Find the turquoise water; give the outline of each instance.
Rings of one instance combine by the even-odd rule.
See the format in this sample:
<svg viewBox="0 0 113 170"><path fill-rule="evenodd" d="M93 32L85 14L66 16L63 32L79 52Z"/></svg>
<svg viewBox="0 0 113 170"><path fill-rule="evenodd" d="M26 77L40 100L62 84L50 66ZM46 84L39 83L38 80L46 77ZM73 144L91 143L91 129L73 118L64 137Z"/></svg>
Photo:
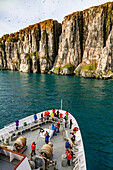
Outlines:
<svg viewBox="0 0 113 170"><path fill-rule="evenodd" d="M101 80L87 79L71 76L50 75L38 74L30 74L17 72L7 71L0 71L0 121L0 128L7 124L16 120L27 116L43 110L55 108L60 108L60 100L63 99L63 109L67 110L75 116L80 126L83 138L86 155L87 163L88 170L108 170L113 169L113 80Z"/></svg>

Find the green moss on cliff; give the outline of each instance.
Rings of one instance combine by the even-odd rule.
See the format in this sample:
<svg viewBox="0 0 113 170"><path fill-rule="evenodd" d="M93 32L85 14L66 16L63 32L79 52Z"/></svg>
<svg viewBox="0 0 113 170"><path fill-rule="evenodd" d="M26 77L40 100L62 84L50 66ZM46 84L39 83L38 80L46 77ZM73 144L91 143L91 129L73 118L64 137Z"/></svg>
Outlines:
<svg viewBox="0 0 113 170"><path fill-rule="evenodd" d="M8 42L17 42L19 40L18 33L14 33L16 34L10 34L8 38L7 39Z"/></svg>
<svg viewBox="0 0 113 170"><path fill-rule="evenodd" d="M92 62L88 63L90 64L84 63L82 63L77 67L75 71L75 75L78 75L76 76L83 74L81 73L86 73L90 75L91 73L91 76L94 72L95 73L97 67L97 63L94 61Z"/></svg>
<svg viewBox="0 0 113 170"><path fill-rule="evenodd" d="M95 73L95 71L97 67L97 66L96 62L92 62L88 64L83 64L81 70L82 72L89 71L94 71Z"/></svg>
<svg viewBox="0 0 113 170"><path fill-rule="evenodd" d="M75 67L71 64L68 64L64 65L62 68L61 66L61 70L65 68L71 68Z"/></svg>
<svg viewBox="0 0 113 170"><path fill-rule="evenodd" d="M53 69L59 71L60 69L60 67L56 67Z"/></svg>
<svg viewBox="0 0 113 170"><path fill-rule="evenodd" d="M113 75L113 73L110 69L107 73L108 77L110 75Z"/></svg>
<svg viewBox="0 0 113 170"><path fill-rule="evenodd" d="M39 58L38 51L34 51L36 52L28 53L26 55L32 58L32 56L36 56L34 57Z"/></svg>
<svg viewBox="0 0 113 170"><path fill-rule="evenodd" d="M61 71L66 68L68 69L69 73L69 74L73 74L74 72L75 67L71 64L67 64L60 68Z"/></svg>

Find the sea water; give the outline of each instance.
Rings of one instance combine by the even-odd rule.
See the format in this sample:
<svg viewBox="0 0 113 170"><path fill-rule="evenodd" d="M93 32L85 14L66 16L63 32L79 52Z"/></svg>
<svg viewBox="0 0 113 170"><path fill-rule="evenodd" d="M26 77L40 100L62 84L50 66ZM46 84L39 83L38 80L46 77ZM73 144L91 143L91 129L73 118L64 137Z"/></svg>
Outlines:
<svg viewBox="0 0 113 170"><path fill-rule="evenodd" d="M0 71L0 128L4 128L4 125L8 124L18 119L20 119L35 113L49 109L57 108L60 109L60 104L61 98L63 101L63 109L68 111L75 117L78 122L82 134L86 156L88 170L108 170L113 169L113 80L104 80L88 79L72 76L50 75L40 74L24 73L9 71Z"/></svg>

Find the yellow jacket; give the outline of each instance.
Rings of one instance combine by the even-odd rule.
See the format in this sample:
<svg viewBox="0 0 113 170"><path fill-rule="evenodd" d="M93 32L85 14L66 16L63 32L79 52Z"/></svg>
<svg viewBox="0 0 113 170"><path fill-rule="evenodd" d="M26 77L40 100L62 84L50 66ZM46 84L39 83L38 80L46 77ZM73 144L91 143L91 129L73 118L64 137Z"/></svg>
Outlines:
<svg viewBox="0 0 113 170"><path fill-rule="evenodd" d="M51 116L52 117L54 117L54 113L52 111Z"/></svg>

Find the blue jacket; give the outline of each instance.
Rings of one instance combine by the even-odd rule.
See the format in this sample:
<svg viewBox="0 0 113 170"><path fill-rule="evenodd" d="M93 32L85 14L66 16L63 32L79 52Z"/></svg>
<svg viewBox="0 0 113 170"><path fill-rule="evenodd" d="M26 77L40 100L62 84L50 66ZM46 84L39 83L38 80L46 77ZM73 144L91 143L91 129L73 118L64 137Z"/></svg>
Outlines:
<svg viewBox="0 0 113 170"><path fill-rule="evenodd" d="M57 129L56 125L55 127L54 125L54 131L58 130Z"/></svg>
<svg viewBox="0 0 113 170"><path fill-rule="evenodd" d="M45 137L45 141L48 141L50 136L49 135L48 133Z"/></svg>
<svg viewBox="0 0 113 170"><path fill-rule="evenodd" d="M54 130L54 124L52 124L51 127L52 130Z"/></svg>
<svg viewBox="0 0 113 170"><path fill-rule="evenodd" d="M38 119L37 118L37 115L34 115L34 120Z"/></svg>
<svg viewBox="0 0 113 170"><path fill-rule="evenodd" d="M65 148L70 148L70 146L69 142L66 141L65 144Z"/></svg>

